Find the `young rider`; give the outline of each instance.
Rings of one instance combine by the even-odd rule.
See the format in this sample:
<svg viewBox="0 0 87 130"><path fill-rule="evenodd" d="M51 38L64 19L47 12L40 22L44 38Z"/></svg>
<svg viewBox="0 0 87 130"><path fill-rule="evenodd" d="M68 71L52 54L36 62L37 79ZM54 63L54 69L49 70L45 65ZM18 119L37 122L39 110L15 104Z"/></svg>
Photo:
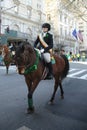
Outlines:
<svg viewBox="0 0 87 130"><path fill-rule="evenodd" d="M49 23L44 23L42 26L42 33L39 34L34 44L34 47L39 49L40 51L43 55L43 57L46 63L48 68L49 68L49 72L48 79L52 79L53 77L53 72L51 60L51 56L50 55L52 54L50 54L53 48L53 35L50 33L49 32L51 29L51 27Z"/></svg>

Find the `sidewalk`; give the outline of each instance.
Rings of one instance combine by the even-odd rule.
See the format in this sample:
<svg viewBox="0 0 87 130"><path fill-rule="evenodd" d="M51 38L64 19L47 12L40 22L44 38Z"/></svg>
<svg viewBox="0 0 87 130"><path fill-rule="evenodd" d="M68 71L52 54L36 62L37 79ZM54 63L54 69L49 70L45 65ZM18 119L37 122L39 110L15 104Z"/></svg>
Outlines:
<svg viewBox="0 0 87 130"><path fill-rule="evenodd" d="M87 65L87 60L85 61L70 61L70 63L78 63L82 64Z"/></svg>

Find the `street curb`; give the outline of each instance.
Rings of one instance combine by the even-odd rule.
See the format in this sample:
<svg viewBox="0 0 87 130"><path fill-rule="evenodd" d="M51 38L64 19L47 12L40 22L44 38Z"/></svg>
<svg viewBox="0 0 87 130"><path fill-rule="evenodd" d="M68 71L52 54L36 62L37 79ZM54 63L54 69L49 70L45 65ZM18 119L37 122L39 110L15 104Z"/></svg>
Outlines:
<svg viewBox="0 0 87 130"><path fill-rule="evenodd" d="M82 64L87 65L87 61L82 62L84 61L70 61L70 63L78 63Z"/></svg>

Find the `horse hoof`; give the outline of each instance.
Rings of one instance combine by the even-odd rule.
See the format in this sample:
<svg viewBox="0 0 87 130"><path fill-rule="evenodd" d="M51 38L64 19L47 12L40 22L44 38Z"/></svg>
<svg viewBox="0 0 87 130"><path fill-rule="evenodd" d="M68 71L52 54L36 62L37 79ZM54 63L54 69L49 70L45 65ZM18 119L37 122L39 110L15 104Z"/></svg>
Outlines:
<svg viewBox="0 0 87 130"><path fill-rule="evenodd" d="M64 99L64 96L62 94L61 99Z"/></svg>
<svg viewBox="0 0 87 130"><path fill-rule="evenodd" d="M53 101L49 101L48 104L49 105L53 105L54 104Z"/></svg>
<svg viewBox="0 0 87 130"><path fill-rule="evenodd" d="M28 108L27 110L27 114L31 114L34 113L34 109L35 110L33 106L32 108Z"/></svg>

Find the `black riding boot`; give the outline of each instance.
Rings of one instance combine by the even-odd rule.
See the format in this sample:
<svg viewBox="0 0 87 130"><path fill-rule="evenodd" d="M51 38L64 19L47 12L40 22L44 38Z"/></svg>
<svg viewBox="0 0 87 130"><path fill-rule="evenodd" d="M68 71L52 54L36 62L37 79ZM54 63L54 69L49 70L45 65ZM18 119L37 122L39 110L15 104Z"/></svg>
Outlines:
<svg viewBox="0 0 87 130"><path fill-rule="evenodd" d="M49 72L47 76L48 79L53 79L53 72L52 63L50 62L46 64L48 65L47 66L49 70Z"/></svg>

